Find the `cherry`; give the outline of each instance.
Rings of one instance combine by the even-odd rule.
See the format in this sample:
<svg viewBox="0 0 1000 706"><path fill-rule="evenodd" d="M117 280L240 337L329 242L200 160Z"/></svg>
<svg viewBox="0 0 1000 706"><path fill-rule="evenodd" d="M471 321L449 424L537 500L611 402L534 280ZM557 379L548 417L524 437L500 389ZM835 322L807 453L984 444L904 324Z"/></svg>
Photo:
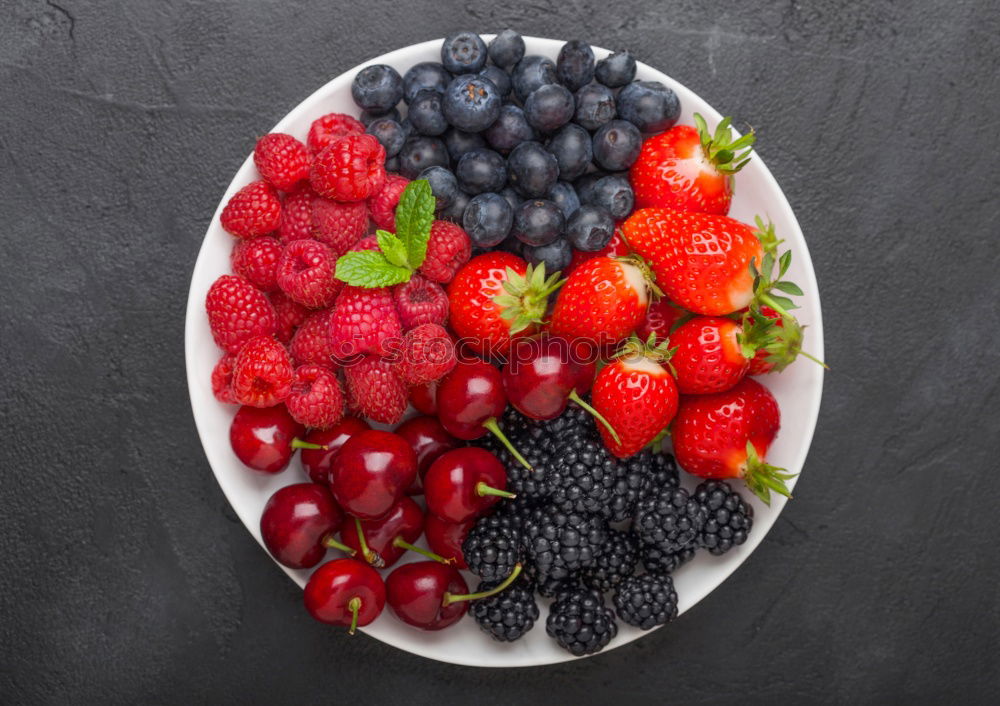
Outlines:
<svg viewBox="0 0 1000 706"><path fill-rule="evenodd" d="M346 512L361 519L377 519L387 514L417 476L417 463L416 456L407 441L393 433L376 430L364 430L348 439L337 456L332 488L334 497Z"/></svg>
<svg viewBox="0 0 1000 706"><path fill-rule="evenodd" d="M303 597L306 608L314 619L324 623L349 626L349 634L354 634L356 627L367 625L374 621L383 610L386 599L386 589L380 574L368 565L353 559L337 559L324 564L312 574L305 588Z"/></svg>
<svg viewBox="0 0 1000 706"><path fill-rule="evenodd" d="M405 564L396 568L386 580L386 592L389 605L399 619L413 626L427 630L440 630L457 622L468 610L468 601L488 597L504 590L515 580L521 571L521 565L517 564L510 576L492 590L473 594L468 593L468 587L458 570L451 566L430 561Z"/></svg>
<svg viewBox="0 0 1000 706"><path fill-rule="evenodd" d="M265 546L274 558L283 565L297 569L313 567L321 561L329 547L340 548L353 556L354 550L333 539L343 519L343 513L326 487L311 483L298 483L281 488L272 495L266 504L261 518L260 529Z"/></svg>
<svg viewBox="0 0 1000 706"><path fill-rule="evenodd" d="M468 447L449 451L438 458L431 466L424 480L424 490L428 511L447 521L459 523L482 514L502 498L515 498L514 494L505 491L507 480L505 468L496 456L488 451L477 447Z"/></svg>
<svg viewBox="0 0 1000 706"><path fill-rule="evenodd" d="M421 413L427 415L434 415L437 411L436 397L438 384L437 380L410 388L409 395L411 404Z"/></svg>
<svg viewBox="0 0 1000 706"><path fill-rule="evenodd" d="M520 463L531 471L531 466L503 434L497 421L506 407L507 399L503 389L501 374L494 366L482 361L461 362L439 382L437 393L438 417L445 429L453 436L463 440L473 440L484 436L488 431L494 434Z"/></svg>
<svg viewBox="0 0 1000 706"><path fill-rule="evenodd" d="M416 454L418 465L418 477L407 493L412 495L422 493L422 486L421 481L433 461L446 451L460 447L462 443L448 433L437 418L430 416L416 416L402 423L395 429L395 433L407 441Z"/></svg>
<svg viewBox="0 0 1000 706"><path fill-rule="evenodd" d="M329 429L323 430L312 430L305 437L304 441L319 445L319 449L303 449L300 455L303 466L313 482L329 486L333 483L331 474L334 460L343 445L350 437L371 428L366 422L353 416L345 416L339 423Z"/></svg>
<svg viewBox="0 0 1000 706"><path fill-rule="evenodd" d="M388 567L396 563L406 550L411 550L437 561L448 563L455 562L413 545L422 534L424 521L424 513L416 502L404 495L383 518L375 520L360 520L356 518L344 518L341 529L342 541L368 563L378 568Z"/></svg>
<svg viewBox="0 0 1000 706"><path fill-rule="evenodd" d="M444 521L432 513L427 512L424 519L424 534L430 549L438 555L453 560L455 567L463 570L468 568L463 555L462 546L469 531L475 523L476 517L461 523L453 523Z"/></svg>
<svg viewBox="0 0 1000 706"><path fill-rule="evenodd" d="M234 452L241 462L253 469L271 474L279 473L287 467L296 449L313 447L299 439L305 432L305 428L291 417L284 404L266 408L241 406L232 420L230 431L230 441Z"/></svg>

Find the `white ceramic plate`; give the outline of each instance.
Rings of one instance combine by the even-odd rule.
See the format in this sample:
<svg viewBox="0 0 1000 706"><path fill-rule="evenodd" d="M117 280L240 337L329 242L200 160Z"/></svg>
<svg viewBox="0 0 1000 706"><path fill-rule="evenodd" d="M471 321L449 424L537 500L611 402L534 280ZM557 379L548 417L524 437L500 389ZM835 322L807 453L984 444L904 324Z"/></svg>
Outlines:
<svg viewBox="0 0 1000 706"><path fill-rule="evenodd" d="M250 156L237 173L222 198L206 234L193 273L187 308L185 342L188 382L197 429L211 467L225 495L253 537L260 543L259 518L266 500L277 488L306 479L297 458L284 473L270 476L250 471L237 460L229 445L228 430L235 408L217 402L211 392L210 373L220 354L213 341L204 309L206 292L217 277L230 271L229 255L234 239L221 228L218 216L226 202L239 188L259 178ZM401 623L388 611L364 630L365 634L407 651L441 661L472 666L507 667L550 664L574 659L545 634L546 609L543 605L541 619L526 637L513 644L494 643L468 617L446 631L427 633ZM824 354L820 302L814 273L804 238L785 196L761 159L756 155L738 176L730 216L751 224L756 213L773 220L778 235L794 253L789 277L806 291L797 314L805 328L804 348L822 360ZM783 426L769 453L769 462L801 473L816 423L822 393L823 369L803 358L780 374L761 378L780 402ZM285 116L272 130L291 134L304 141L311 121L328 112L359 113L349 93L353 76L366 65L381 63L392 65L401 73L420 61L440 60L440 38L394 51L350 70L326 84ZM777 495L769 508L753 497L755 522L748 542L719 558L703 552L674 574L681 614L693 606L731 575L762 541L787 501ZM713 128L722 115L687 88L652 67L639 62L637 78L663 82L678 94L682 106L681 123L693 124L693 113L701 113ZM541 54L556 59L563 41L526 37L527 54ZM622 624L617 637L604 651L625 645L646 633ZM304 586L310 572L282 568L299 586ZM594 47L598 60L609 51ZM330 559L340 554L331 550Z"/></svg>

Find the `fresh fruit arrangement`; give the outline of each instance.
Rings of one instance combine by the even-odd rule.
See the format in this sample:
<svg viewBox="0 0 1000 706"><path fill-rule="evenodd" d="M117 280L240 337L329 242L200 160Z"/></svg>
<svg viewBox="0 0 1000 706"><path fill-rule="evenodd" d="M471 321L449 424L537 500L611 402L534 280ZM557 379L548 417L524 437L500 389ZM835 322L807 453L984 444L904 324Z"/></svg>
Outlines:
<svg viewBox="0 0 1000 706"><path fill-rule="evenodd" d="M316 620L354 630L378 620L386 605L400 621L423 630L444 630L469 614L486 635L502 643L519 640L541 620L540 600L550 602L544 631L574 656L600 652L625 624L645 631L675 619L679 605L672 574L702 550L716 557L744 544L753 526L753 504L787 492L789 473L765 460L780 427L779 404L757 377L778 374L802 355L803 330L792 313L800 288L784 278L792 261L774 228L759 218L751 225L728 217L736 175L750 159L755 133L735 136L728 117L712 128L696 113L693 126L677 124L682 110L677 94L660 82L635 80L636 61L626 50L597 61L589 44L566 42L556 60L526 54L522 36L506 29L488 43L473 32L457 32L442 41L440 62L420 62L401 75L390 65L366 66L352 80L359 116L333 113L315 119L304 142L281 132L262 136L253 150L259 179L236 192L221 211L221 226L233 236L232 271L213 283L204 302L212 335L222 352L210 378L218 402L237 406L229 432L234 455L259 474L284 474L299 451L294 480L270 496L260 519L261 537L276 562L312 572L304 592L305 607Z"/></svg>

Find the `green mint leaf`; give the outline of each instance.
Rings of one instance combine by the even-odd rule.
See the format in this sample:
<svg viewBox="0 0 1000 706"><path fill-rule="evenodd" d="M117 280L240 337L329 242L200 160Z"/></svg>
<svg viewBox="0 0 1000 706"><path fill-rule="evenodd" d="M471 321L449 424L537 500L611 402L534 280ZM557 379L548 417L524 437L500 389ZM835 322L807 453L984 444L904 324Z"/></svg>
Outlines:
<svg viewBox="0 0 1000 706"><path fill-rule="evenodd" d="M390 263L382 253L377 251L348 252L337 260L336 277L350 285L367 288L387 287L410 280L411 272L408 268L398 266Z"/></svg>
<svg viewBox="0 0 1000 706"><path fill-rule="evenodd" d="M408 267L406 246L396 235L383 230L377 230L376 235L378 244L387 261L392 264L401 267Z"/></svg>
<svg viewBox="0 0 1000 706"><path fill-rule="evenodd" d="M427 180L415 180L408 184L401 195L395 214L396 235L406 247L407 260L411 268L416 269L423 263L434 215L436 201Z"/></svg>

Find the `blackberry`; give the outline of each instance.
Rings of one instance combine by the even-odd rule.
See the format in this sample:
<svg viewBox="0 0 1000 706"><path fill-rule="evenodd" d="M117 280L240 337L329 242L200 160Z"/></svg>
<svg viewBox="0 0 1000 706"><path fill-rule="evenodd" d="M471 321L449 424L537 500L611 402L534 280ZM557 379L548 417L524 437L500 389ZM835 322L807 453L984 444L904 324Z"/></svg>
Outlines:
<svg viewBox="0 0 1000 706"><path fill-rule="evenodd" d="M582 572L582 580L588 587L602 591L608 591L612 589L628 577L632 576L639 560L640 551L638 537L631 531L620 531L612 529L609 533L609 538L602 555L595 564Z"/></svg>
<svg viewBox="0 0 1000 706"><path fill-rule="evenodd" d="M645 630L667 623L677 616L677 596L671 577L667 575L645 574L641 576L632 576L627 578L618 585L613 598L618 617L626 623Z"/></svg>
<svg viewBox="0 0 1000 706"><path fill-rule="evenodd" d="M546 624L546 632L557 641L560 646L577 656L599 652L618 634L613 610L605 606L603 596L600 592L592 589L577 589L563 594L552 604Z"/></svg>
<svg viewBox="0 0 1000 706"><path fill-rule="evenodd" d="M704 508L690 496L684 488L666 488L641 500L636 511L634 527L641 541L645 544L655 546L665 552L670 553L675 552L695 543L705 524L707 514Z"/></svg>
<svg viewBox="0 0 1000 706"><path fill-rule="evenodd" d="M552 507L534 509L525 522L522 530L524 546L528 559L534 566L538 580L569 578L571 573L594 565L602 554L607 540L608 527L603 519L595 515L582 515L574 513L564 513Z"/></svg>
<svg viewBox="0 0 1000 706"><path fill-rule="evenodd" d="M694 557L696 552L696 547L692 545L675 552L666 552L653 545L643 545L640 550L641 563L648 572L658 574L671 574L678 568Z"/></svg>
<svg viewBox="0 0 1000 706"><path fill-rule="evenodd" d="M463 555L470 571L486 581L501 581L510 575L523 553L521 530L508 514L499 512L492 515L478 519L466 536L462 546Z"/></svg>
<svg viewBox="0 0 1000 706"><path fill-rule="evenodd" d="M730 487L728 483L721 481L705 481L696 488L693 497L706 511L707 519L699 538L699 544L714 555L720 555L745 542L753 524L753 508L744 502L741 495Z"/></svg>
<svg viewBox="0 0 1000 706"><path fill-rule="evenodd" d="M651 476L651 471L655 453L644 451L627 459L618 461L618 469L610 507L610 521L615 522L622 522L632 518L641 498L649 494L652 483Z"/></svg>
<svg viewBox="0 0 1000 706"><path fill-rule="evenodd" d="M649 493L654 494L662 489L669 488L675 488L679 486L679 474L677 465L673 455L666 453L653 453L650 468L650 478Z"/></svg>
<svg viewBox="0 0 1000 706"><path fill-rule="evenodd" d="M611 514L611 504L619 472L619 462L606 448L600 440L591 436L572 436L566 438L558 445L553 461L551 500L555 506L564 512L599 514L607 520Z"/></svg>
<svg viewBox="0 0 1000 706"><path fill-rule="evenodd" d="M473 618L480 628L496 641L511 642L519 639L533 627L540 614L533 585L525 578L519 578L513 585L498 594L471 602L470 609ZM476 592L492 590L500 581L482 581Z"/></svg>

